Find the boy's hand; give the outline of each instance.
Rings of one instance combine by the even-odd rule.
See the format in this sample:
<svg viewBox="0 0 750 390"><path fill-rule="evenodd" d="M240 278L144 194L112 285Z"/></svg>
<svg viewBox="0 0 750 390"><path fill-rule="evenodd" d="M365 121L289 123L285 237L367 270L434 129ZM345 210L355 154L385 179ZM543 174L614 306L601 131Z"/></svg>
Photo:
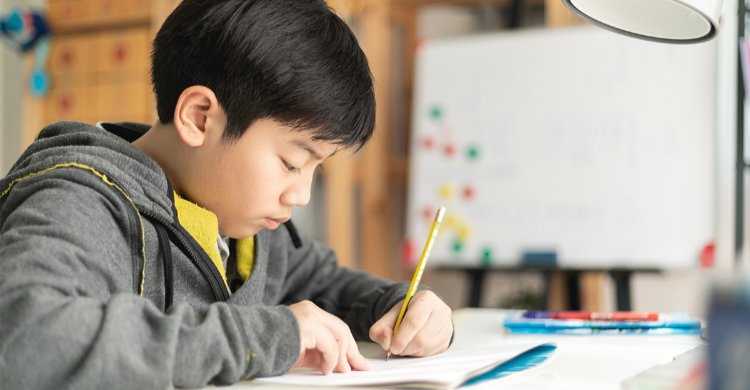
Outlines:
<svg viewBox="0 0 750 390"><path fill-rule="evenodd" d="M396 355L407 356L430 356L444 351L448 348L453 331L453 324L451 320L451 310L437 295L430 291L418 291L413 297L394 337L393 336L393 328L402 306L403 300L395 305L379 320L370 328L369 333L370 338L379 344L383 349Z"/></svg>
<svg viewBox="0 0 750 390"><path fill-rule="evenodd" d="M370 370L370 364L359 352L355 341L348 326L337 317L321 309L310 301L303 301L289 306L297 321L300 331L301 344L300 355L295 367L306 367L319 368L326 375L334 371L341 372L348 372L352 369L357 370Z"/></svg>

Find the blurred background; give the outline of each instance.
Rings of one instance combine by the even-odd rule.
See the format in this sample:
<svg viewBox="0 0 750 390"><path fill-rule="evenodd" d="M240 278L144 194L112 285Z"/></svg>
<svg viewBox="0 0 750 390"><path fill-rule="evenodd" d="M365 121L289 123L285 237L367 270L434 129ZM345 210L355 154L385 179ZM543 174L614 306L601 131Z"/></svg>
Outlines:
<svg viewBox="0 0 750 390"><path fill-rule="evenodd" d="M445 40L533 32L553 37L556 31L585 28L582 20L570 14L559 0L328 0L329 5L353 28L368 56L375 80L378 105L376 137L356 156L341 154L329 161L315 183L312 204L295 211L295 219L305 234L329 243L336 250L343 264L389 278L408 281L425 237L411 237L408 232L410 183L418 183L413 176L414 126L421 123L415 116L415 96L419 75L416 70L420 47ZM423 279L454 308L465 306L605 310L620 308L649 311L685 311L698 316L705 315L706 290L714 272L729 272L743 257L738 241L735 175L737 131L738 40L736 2L729 1L724 5L733 11L724 16L723 32L713 44L710 73L712 110L716 125L710 136L711 182L707 228L712 236L676 266L661 267L659 262L629 267L608 263L564 267L564 261L531 268L519 258L494 259L489 253L475 263L440 261L430 265ZM152 123L155 119L148 72L151 39L178 0L1 0L0 13L3 17L24 6L42 13L52 30L48 53L38 47L22 52L9 43L0 50L0 168L4 173L45 124L57 120L77 120L91 123L122 120ZM49 88L30 88L31 76L41 69L48 73ZM675 94L703 94L687 84ZM627 288L628 305L618 304L623 288ZM484 152L493 154L491 145Z"/></svg>

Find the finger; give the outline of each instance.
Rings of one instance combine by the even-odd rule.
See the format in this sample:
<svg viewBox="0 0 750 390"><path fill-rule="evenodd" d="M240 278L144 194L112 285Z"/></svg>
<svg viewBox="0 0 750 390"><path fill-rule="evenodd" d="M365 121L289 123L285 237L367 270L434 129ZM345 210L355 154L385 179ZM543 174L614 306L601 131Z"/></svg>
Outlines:
<svg viewBox="0 0 750 390"><path fill-rule="evenodd" d="M367 370L371 369L370 363L359 351L355 340L348 326L341 320L337 317L329 313L326 313L324 324L337 339L342 347L336 370L340 372L347 372L352 369L359 370Z"/></svg>
<svg viewBox="0 0 750 390"><path fill-rule="evenodd" d="M308 367L307 363L309 359L305 349L304 351L304 348L294 366L295 368L298 367Z"/></svg>
<svg viewBox="0 0 750 390"><path fill-rule="evenodd" d="M427 343L422 356L430 356L435 354L440 353L446 350L448 346L452 332L452 327L448 324L444 324L437 330L436 335L433 343Z"/></svg>
<svg viewBox="0 0 750 390"><path fill-rule="evenodd" d="M333 372L334 368L337 366L339 359L339 347L333 334L324 327L323 327L319 333L317 338L316 349L321 353L321 360L319 366L323 374L327 375Z"/></svg>
<svg viewBox="0 0 750 390"><path fill-rule="evenodd" d="M337 339L338 347L338 361L335 368L336 372L346 373L352 371L348 361L347 351L348 347L348 341L345 339Z"/></svg>
<svg viewBox="0 0 750 390"><path fill-rule="evenodd" d="M425 303L423 297L418 298L415 296L410 303L407 311L397 331L393 336L391 344L389 349L391 353L399 355L403 354L403 351L409 344L418 332L424 327L430 316L431 312L431 306Z"/></svg>
<svg viewBox="0 0 750 390"><path fill-rule="evenodd" d="M414 336L402 350L398 355L407 356L426 356L426 351L436 339L438 332L438 328L442 326L434 320L434 313L431 313L425 322L423 327L417 331Z"/></svg>
<svg viewBox="0 0 750 390"><path fill-rule="evenodd" d="M390 347L394 326L400 310L403 300L393 306L387 313L371 326L369 332L369 336L371 340L379 344L386 352Z"/></svg>
<svg viewBox="0 0 750 390"><path fill-rule="evenodd" d="M434 353L440 353L446 351L449 347L454 334L454 330L453 323L451 319L450 314L447 319L443 321L446 325L443 330L442 337L444 341L438 350L432 352Z"/></svg>
<svg viewBox="0 0 750 390"><path fill-rule="evenodd" d="M325 317L322 322L323 324L328 330L335 338L338 343L342 343L344 347L346 347L351 344L356 344L356 343L350 329L347 324L337 317L329 313L325 313ZM341 349L345 352L346 348Z"/></svg>
<svg viewBox="0 0 750 390"><path fill-rule="evenodd" d="M423 328L421 328L400 354L404 356L427 356L435 353L434 351L440 348L443 343L443 335L445 332L445 324L436 319L435 313L431 313Z"/></svg>
<svg viewBox="0 0 750 390"><path fill-rule="evenodd" d="M346 356L349 363L352 369L362 371L371 369L371 366L369 362L359 351L356 343L352 336L350 343L346 352Z"/></svg>
<svg viewBox="0 0 750 390"><path fill-rule="evenodd" d="M304 355L298 361L295 367L301 367L314 368L319 369L323 360L322 355L318 350L311 349L305 351Z"/></svg>
<svg viewBox="0 0 750 390"><path fill-rule="evenodd" d="M449 314L443 311L433 311L424 327L419 332L401 354L411 356L430 356L445 351L448 347L453 331L453 325Z"/></svg>
<svg viewBox="0 0 750 390"><path fill-rule="evenodd" d="M348 326L339 318L327 312L323 312L323 325L335 339L338 349L338 353L337 362L335 368L336 372L347 372L351 371L351 366L348 357L350 346L354 346L356 350L356 342Z"/></svg>

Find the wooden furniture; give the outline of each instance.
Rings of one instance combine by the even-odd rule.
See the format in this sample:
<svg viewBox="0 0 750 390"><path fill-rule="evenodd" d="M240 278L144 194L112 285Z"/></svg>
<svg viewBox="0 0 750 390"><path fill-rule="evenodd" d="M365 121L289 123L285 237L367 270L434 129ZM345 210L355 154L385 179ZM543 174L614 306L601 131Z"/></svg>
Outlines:
<svg viewBox="0 0 750 390"><path fill-rule="evenodd" d="M49 17L55 33L52 44L49 67L52 78L52 87L45 103L45 122L64 119L81 120L87 122L127 120L150 122L153 118L153 106L149 79L150 33L150 8L147 0L116 1L110 0L49 0Z"/></svg>
<svg viewBox="0 0 750 390"><path fill-rule="evenodd" d="M150 83L149 69L151 40L161 23L178 1L171 0L47 0L47 15L53 31L52 45L48 65L51 81L50 93L42 100L35 99L27 93L24 97L23 147L29 144L46 123L59 120L77 120L91 123L122 120L151 122L156 118ZM32 66L29 58L27 67Z"/></svg>

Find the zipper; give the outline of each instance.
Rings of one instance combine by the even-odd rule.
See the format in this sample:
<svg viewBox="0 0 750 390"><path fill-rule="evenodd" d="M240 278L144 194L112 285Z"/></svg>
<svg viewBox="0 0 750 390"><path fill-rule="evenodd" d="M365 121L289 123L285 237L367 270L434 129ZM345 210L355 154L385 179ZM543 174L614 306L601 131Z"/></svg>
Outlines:
<svg viewBox="0 0 750 390"><path fill-rule="evenodd" d="M138 247L137 240L130 239L130 249L133 259L134 266L133 271L133 288L136 293L142 296L144 293L144 287L145 277L144 273L146 260L145 255L145 241L141 240L141 248ZM140 233L139 236L144 238L144 232L142 223L139 223L138 210L133 203L130 204L134 207L126 213L128 218L129 227L131 231L136 230ZM123 193L116 191L125 201L129 201L128 197ZM137 255L139 249L142 249L143 258Z"/></svg>
<svg viewBox="0 0 750 390"><path fill-rule="evenodd" d="M202 274L209 284L217 301L225 301L230 297L226 287L217 270L211 265L207 255L202 248L198 248L193 240L189 239L183 231L174 226L172 222L148 210L141 210L141 214L153 221L165 227L170 236L175 237L177 246L183 251Z"/></svg>
<svg viewBox="0 0 750 390"><path fill-rule="evenodd" d="M173 271L173 262L169 237L165 227L159 224L160 225L154 225L156 229L157 233L162 256L165 292L164 305L165 314L172 305L173 299L174 284Z"/></svg>

